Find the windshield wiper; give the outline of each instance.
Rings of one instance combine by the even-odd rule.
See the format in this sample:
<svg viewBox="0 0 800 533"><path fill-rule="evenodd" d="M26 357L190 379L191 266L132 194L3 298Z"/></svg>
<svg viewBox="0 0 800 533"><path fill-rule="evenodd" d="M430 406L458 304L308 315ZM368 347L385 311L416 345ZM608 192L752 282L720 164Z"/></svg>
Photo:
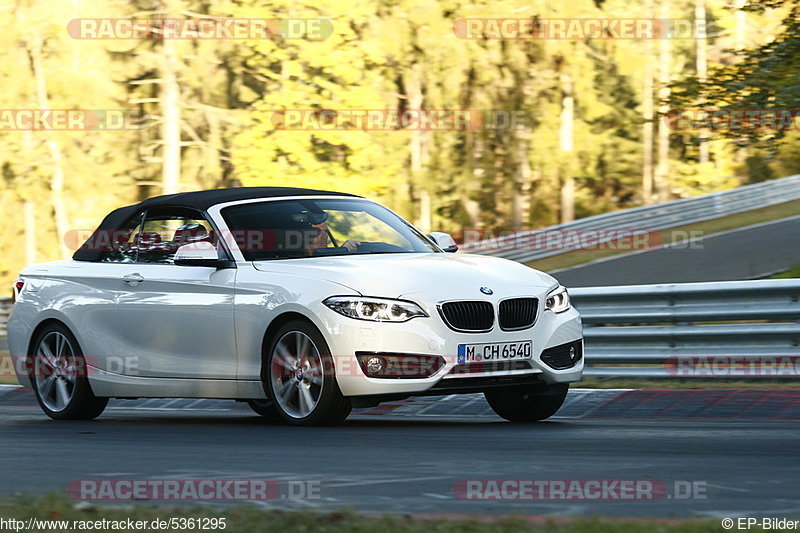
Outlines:
<svg viewBox="0 0 800 533"><path fill-rule="evenodd" d="M384 254L389 254L412 253L417 253L412 251L403 250L401 251L373 251L355 252L351 252L347 255L363 255Z"/></svg>

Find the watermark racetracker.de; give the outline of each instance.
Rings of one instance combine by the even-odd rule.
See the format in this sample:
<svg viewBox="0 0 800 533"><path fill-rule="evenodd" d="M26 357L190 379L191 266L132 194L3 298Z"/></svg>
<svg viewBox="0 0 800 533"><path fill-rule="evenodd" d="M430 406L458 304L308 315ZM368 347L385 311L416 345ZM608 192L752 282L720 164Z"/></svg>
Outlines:
<svg viewBox="0 0 800 533"><path fill-rule="evenodd" d="M460 243L465 251L553 251L592 250L640 251L667 246L678 249L704 249L702 239L704 232L697 230L656 230L623 228L587 229L564 229L556 228L530 231L508 230L465 229L462 233Z"/></svg>
<svg viewBox="0 0 800 533"><path fill-rule="evenodd" d="M538 122L535 116L529 111L504 109L397 109L391 108L377 109L326 108L324 109L279 109L270 112L270 122L276 131L340 131L344 130L363 131L404 131L409 130L440 131L515 130L530 130L536 126Z"/></svg>
<svg viewBox="0 0 800 533"><path fill-rule="evenodd" d="M637 501L708 499L708 482L703 480L680 480L668 481L652 479L461 479L456 482L453 488L453 494L457 499L469 501L507 501L511 502L530 501Z"/></svg>
<svg viewBox="0 0 800 533"><path fill-rule="evenodd" d="M701 108L675 109L661 117L672 131L686 131L697 130L743 132L800 130L800 110L794 109L769 108L723 109Z"/></svg>
<svg viewBox="0 0 800 533"><path fill-rule="evenodd" d="M712 356L682 356L670 357L664 361L664 368L670 376L681 377L800 377L800 356L766 356L744 355L714 355Z"/></svg>
<svg viewBox="0 0 800 533"><path fill-rule="evenodd" d="M318 480L291 480L277 481L272 479L254 478L219 479L215 478L201 479L152 479L87 479L73 480L68 484L66 492L70 498L80 501L108 501L211 502L244 501L299 500L317 500L322 498L322 483Z"/></svg>
<svg viewBox="0 0 800 533"><path fill-rule="evenodd" d="M155 117L124 109L19 109L0 109L0 131L105 131L142 129L155 122Z"/></svg>
<svg viewBox="0 0 800 533"><path fill-rule="evenodd" d="M326 18L244 18L207 16L190 18L79 18L70 20L67 25L67 32L73 39L88 40L139 40L156 39L179 40L245 40L290 39L323 40L333 34L333 22Z"/></svg>
<svg viewBox="0 0 800 533"><path fill-rule="evenodd" d="M13 378L20 375L36 378L64 377L71 378L82 378L97 375L100 370L131 376L141 375L140 360L139 356L114 356L110 355L100 358L90 355L83 355L79 357L68 355L16 355L0 354L0 378Z"/></svg>
<svg viewBox="0 0 800 533"><path fill-rule="evenodd" d="M453 30L456 37L463 39L498 40L578 40L601 39L636 40L663 39L706 39L706 20L663 18L623 18L619 17L597 18L590 17L576 18L501 18L460 18L455 21Z"/></svg>

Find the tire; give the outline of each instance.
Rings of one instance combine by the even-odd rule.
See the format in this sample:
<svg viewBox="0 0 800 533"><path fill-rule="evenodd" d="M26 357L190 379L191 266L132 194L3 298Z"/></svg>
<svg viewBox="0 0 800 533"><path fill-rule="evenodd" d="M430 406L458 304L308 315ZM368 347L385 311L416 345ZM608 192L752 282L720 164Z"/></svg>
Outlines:
<svg viewBox="0 0 800 533"><path fill-rule="evenodd" d="M350 401L342 395L335 377L333 358L322 334L311 323L301 320L292 320L281 327L273 337L263 358L262 379L267 396L271 399L280 417L289 424L305 426L336 425L344 421L352 409Z"/></svg>
<svg viewBox="0 0 800 533"><path fill-rule="evenodd" d="M93 393L87 375L87 365L77 340L67 327L60 323L54 322L43 328L36 336L32 345L33 360L31 381L37 401L42 410L51 418L58 420L89 420L98 417L104 410L108 402L108 398L98 398Z"/></svg>
<svg viewBox="0 0 800 533"><path fill-rule="evenodd" d="M278 422L283 420L275 406L273 401L268 399L255 399L253 400L248 400L247 403L252 410L263 417L268 422Z"/></svg>
<svg viewBox="0 0 800 533"><path fill-rule="evenodd" d="M492 391L485 391L485 396L491 408L500 416L512 422L532 422L544 420L555 414L563 404L569 388L569 384L550 384L552 385L539 386L514 387L502 390Z"/></svg>

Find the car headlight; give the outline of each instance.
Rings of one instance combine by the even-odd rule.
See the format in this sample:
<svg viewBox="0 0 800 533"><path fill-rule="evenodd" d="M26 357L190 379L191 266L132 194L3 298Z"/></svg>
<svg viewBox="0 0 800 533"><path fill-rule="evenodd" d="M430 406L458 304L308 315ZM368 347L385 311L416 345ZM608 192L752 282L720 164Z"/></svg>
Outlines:
<svg viewBox="0 0 800 533"><path fill-rule="evenodd" d="M570 300L566 287L560 286L549 294L546 300L546 307L547 309L556 313L560 313L566 311L571 307Z"/></svg>
<svg viewBox="0 0 800 533"><path fill-rule="evenodd" d="M367 297L341 296L334 296L322 301L327 307L340 314L355 319L384 322L404 322L416 317L428 317L427 313L415 303L408 301Z"/></svg>

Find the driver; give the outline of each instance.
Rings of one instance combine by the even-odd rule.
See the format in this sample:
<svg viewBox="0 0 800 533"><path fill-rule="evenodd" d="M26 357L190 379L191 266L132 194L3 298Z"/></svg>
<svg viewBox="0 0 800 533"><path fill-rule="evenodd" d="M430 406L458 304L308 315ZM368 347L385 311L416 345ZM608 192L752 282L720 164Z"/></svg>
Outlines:
<svg viewBox="0 0 800 533"><path fill-rule="evenodd" d="M315 250L325 248L328 246L329 240L329 231L326 223L324 221L318 224L311 224L311 227L316 230L316 234L313 238L309 239L308 245L306 251L307 255L312 255ZM350 252L354 252L361 243L360 241L348 240L343 243L339 246L346 248Z"/></svg>

